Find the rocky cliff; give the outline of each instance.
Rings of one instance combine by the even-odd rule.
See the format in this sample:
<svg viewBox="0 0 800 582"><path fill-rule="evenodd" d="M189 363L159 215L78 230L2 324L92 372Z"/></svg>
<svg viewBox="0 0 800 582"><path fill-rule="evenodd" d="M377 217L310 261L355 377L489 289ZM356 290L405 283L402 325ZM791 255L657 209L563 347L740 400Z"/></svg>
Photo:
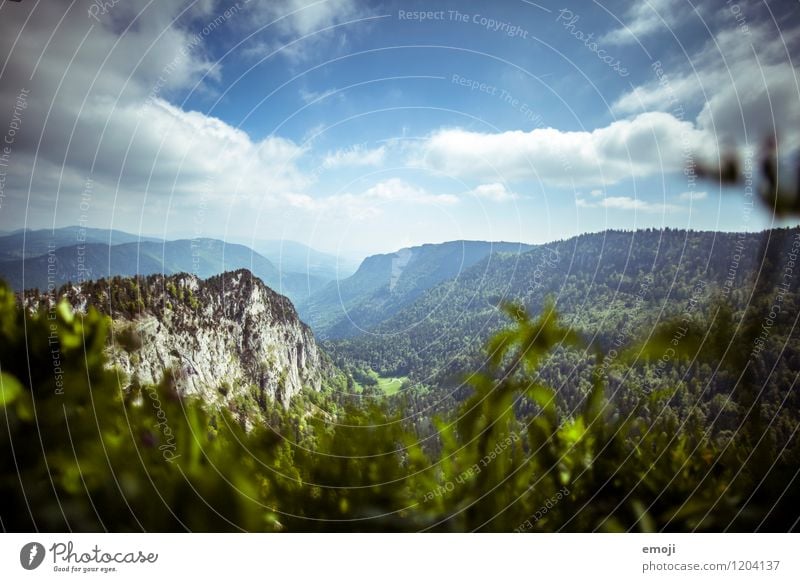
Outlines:
<svg viewBox="0 0 800 582"><path fill-rule="evenodd" d="M327 356L320 351L310 330L299 318L290 300L272 290L245 269L201 280L189 274L108 279L62 288L59 294L81 312L92 306L111 316L113 341L108 350L111 363L120 371L123 383L144 385L160 382L166 369L172 370L178 391L183 394L199 396L209 403L225 405L239 411L256 406L266 408L268 401L277 401L287 408L292 398L303 391L320 391L324 377L334 369ZM28 295L25 299L28 308L35 309L53 301L53 296Z"/></svg>

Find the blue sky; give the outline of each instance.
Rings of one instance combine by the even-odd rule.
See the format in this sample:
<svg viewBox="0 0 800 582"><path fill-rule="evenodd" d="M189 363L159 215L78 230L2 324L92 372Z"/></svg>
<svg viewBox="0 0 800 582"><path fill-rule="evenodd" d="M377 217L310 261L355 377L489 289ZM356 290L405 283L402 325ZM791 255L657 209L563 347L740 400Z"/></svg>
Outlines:
<svg viewBox="0 0 800 582"><path fill-rule="evenodd" d="M354 257L455 238L541 242L608 228L679 227L720 230L761 229L776 223L767 212L747 213L742 192L691 179L683 170L691 160L713 159L720 149L736 149L744 156L777 128L785 153L798 148L800 97L796 64L800 28L796 3L651 1L643 3L605 2L361 2L338 0L222 3L210 0L163 6L138 0L120 0L102 12L91 2L77 2L68 13L63 5L0 4L4 82L0 102L9 113L22 88L31 90L0 205L0 230L81 223L169 237L192 236L296 240L322 250Z"/></svg>

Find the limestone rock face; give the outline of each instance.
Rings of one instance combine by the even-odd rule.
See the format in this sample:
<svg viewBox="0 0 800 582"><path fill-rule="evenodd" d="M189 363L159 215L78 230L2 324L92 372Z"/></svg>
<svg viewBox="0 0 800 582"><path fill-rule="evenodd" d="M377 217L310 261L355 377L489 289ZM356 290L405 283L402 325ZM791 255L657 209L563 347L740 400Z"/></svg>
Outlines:
<svg viewBox="0 0 800 582"><path fill-rule="evenodd" d="M323 378L333 368L329 359L318 347L311 331L299 318L290 300L275 292L246 270L238 270L203 280L188 274L102 280L68 288L61 293L77 310L84 311L92 306L111 316L113 340L107 349L111 364L118 369L124 383L152 384L162 380L165 368L173 370L177 390L182 394L199 396L208 402L236 407L236 403L248 402L263 405L270 399L287 407L294 396L305 390L320 391Z"/></svg>

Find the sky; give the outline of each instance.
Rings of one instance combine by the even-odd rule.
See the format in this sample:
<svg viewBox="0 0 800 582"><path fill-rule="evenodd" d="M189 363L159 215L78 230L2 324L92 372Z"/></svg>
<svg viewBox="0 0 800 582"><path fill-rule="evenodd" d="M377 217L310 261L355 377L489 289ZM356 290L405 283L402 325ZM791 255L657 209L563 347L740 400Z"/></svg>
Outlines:
<svg viewBox="0 0 800 582"><path fill-rule="evenodd" d="M0 2L0 230L86 225L170 238L205 237L244 240L292 240L351 259L425 243L469 239L540 243L604 229L673 228L752 231L782 224L765 211L750 213L742 190L695 179L692 164L714 162L722 151L735 151L757 168L758 147L773 134L788 157L798 149L800 124L800 9L797 2L650 0L644 2L414 1L299 0L160 2L145 0Z"/></svg>

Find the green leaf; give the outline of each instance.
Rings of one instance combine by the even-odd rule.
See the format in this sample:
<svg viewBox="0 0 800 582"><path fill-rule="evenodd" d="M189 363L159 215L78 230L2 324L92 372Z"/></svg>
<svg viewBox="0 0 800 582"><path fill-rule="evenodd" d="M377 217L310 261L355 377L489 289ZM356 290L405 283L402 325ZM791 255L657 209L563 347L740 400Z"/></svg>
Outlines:
<svg viewBox="0 0 800 582"><path fill-rule="evenodd" d="M0 373L0 408L2 408L13 403L23 392L23 386L16 378L6 373Z"/></svg>

